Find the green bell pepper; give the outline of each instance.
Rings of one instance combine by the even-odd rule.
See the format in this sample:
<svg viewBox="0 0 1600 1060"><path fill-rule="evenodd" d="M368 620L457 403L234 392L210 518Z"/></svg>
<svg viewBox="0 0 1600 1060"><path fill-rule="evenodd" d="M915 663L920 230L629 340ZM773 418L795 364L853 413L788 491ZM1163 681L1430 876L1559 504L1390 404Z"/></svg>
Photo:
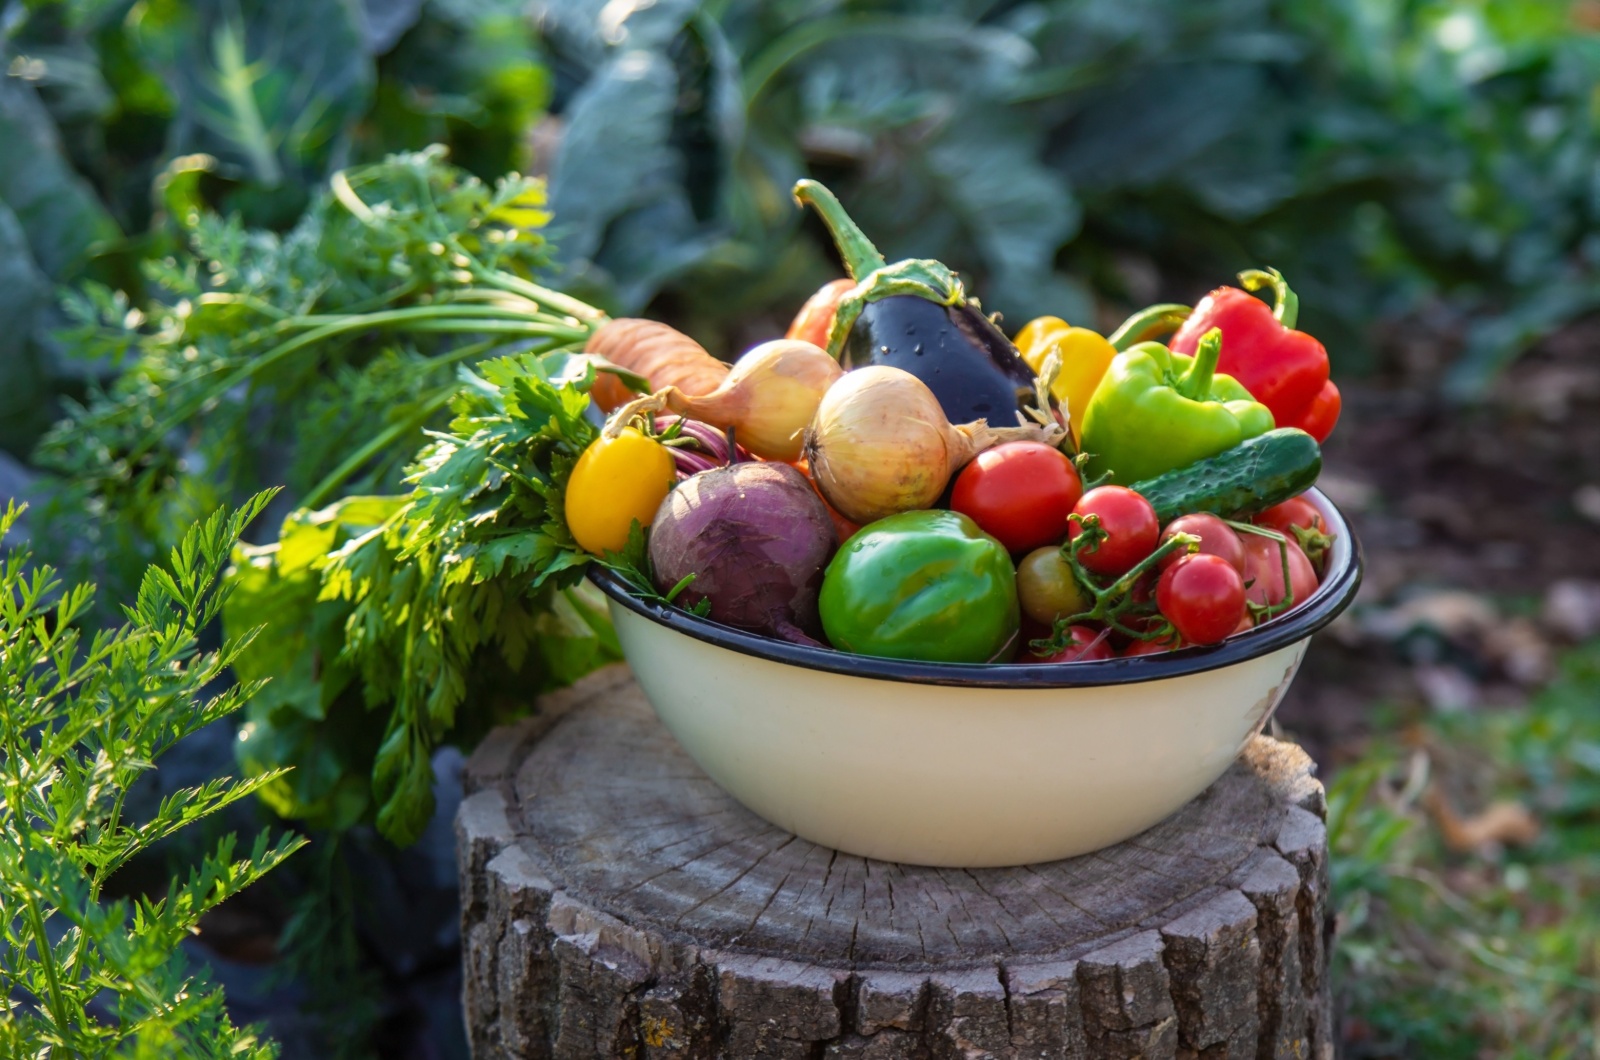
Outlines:
<svg viewBox="0 0 1600 1060"><path fill-rule="evenodd" d="M1273 414L1231 376L1215 373L1223 335L1215 328L1203 337L1193 357L1173 352L1157 342L1139 343L1114 358L1089 402L1084 416L1081 449L1090 455L1088 467L1091 474L1110 473L1116 483L1127 484L1145 480L1226 451L1245 440L1275 428Z"/></svg>
<svg viewBox="0 0 1600 1060"><path fill-rule="evenodd" d="M828 566L819 598L823 629L834 648L858 654L936 662L1006 662L1015 649L1020 620L1014 568L1006 548L965 515L948 510L921 510L896 514L869 524L846 541Z"/></svg>

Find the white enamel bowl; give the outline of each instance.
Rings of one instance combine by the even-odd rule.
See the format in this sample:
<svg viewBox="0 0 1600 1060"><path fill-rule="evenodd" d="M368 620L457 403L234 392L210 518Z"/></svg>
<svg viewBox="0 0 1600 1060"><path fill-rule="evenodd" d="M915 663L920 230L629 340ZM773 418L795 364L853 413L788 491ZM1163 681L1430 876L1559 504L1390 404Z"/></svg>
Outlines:
<svg viewBox="0 0 1600 1060"><path fill-rule="evenodd" d="M638 599L606 571L596 574L631 669L664 724L705 772L750 810L803 838L850 853L909 864L972 868L1045 862L1095 850L1134 836L1169 815L1214 782L1268 719L1299 668L1311 634L1329 623L1352 599L1362 575L1360 549L1337 509L1316 491L1309 495L1336 536L1326 577L1311 601L1279 619L1211 648L1191 648L1156 656L1072 664L932 664L858 656L771 640Z"/></svg>

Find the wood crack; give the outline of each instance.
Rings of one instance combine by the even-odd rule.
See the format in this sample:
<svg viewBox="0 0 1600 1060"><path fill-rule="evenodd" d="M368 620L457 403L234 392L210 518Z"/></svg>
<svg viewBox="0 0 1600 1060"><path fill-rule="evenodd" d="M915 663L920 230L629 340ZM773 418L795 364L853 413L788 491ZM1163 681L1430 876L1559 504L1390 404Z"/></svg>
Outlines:
<svg viewBox="0 0 1600 1060"><path fill-rule="evenodd" d="M675 923L681 923L682 919L724 894L757 868L767 857L787 847L798 839L792 834L777 832L777 834L784 837L778 845L760 856L714 892L697 901L675 918ZM697 857L696 861L704 859Z"/></svg>

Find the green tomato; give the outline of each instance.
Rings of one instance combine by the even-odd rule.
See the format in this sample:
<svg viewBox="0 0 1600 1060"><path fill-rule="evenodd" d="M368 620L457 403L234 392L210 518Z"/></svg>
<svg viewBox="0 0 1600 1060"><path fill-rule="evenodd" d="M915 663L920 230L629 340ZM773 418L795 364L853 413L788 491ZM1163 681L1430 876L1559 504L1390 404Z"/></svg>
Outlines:
<svg viewBox="0 0 1600 1060"><path fill-rule="evenodd" d="M1007 660L1014 651L1020 621L1014 569L1006 548L966 516L953 511L931 510L900 513L867 525L843 544L827 569L820 595L821 618L826 635L836 649L859 654L924 661L976 663Z"/></svg>
<svg viewBox="0 0 1600 1060"><path fill-rule="evenodd" d="M1078 582L1070 564L1062 554L1060 548L1052 545L1037 549L1027 554L1017 565L1017 590L1022 611L1035 621L1048 625L1057 619L1089 610L1094 605L1088 594Z"/></svg>

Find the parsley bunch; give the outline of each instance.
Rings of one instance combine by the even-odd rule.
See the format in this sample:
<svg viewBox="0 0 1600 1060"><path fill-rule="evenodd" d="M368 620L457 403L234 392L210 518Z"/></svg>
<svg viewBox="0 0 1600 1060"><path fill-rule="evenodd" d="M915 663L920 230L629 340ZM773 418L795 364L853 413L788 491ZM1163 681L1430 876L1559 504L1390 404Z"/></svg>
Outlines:
<svg viewBox="0 0 1600 1060"><path fill-rule="evenodd" d="M561 494L572 464L597 433L585 417L596 366L619 370L576 352L606 319L599 311L532 281L548 259L542 184L513 175L490 187L446 163L434 148L342 172L299 224L281 238L200 210L191 175L178 171L163 188L168 215L186 245L148 270L162 297L136 311L125 296L91 287L74 300L77 348L124 366L116 382L50 433L40 457L69 483L53 512L73 520L49 536L87 544L99 570L125 568L176 519L262 482L285 481L297 505L270 546L239 548L223 622L231 633L266 628L233 662L247 684L273 679L252 703L236 749L267 802L280 813L336 830L374 819L384 835L403 844L417 838L433 809L431 753L442 740L468 742L526 708L538 692L567 683L620 653L597 596L578 584L589 557L575 546L561 518Z"/></svg>
<svg viewBox="0 0 1600 1060"><path fill-rule="evenodd" d="M241 858L231 835L163 895L106 901L105 888L122 866L168 836L282 778L269 772L238 783L225 777L170 794L147 820L131 817L129 789L183 738L242 707L258 686L246 682L214 695L208 690L245 647L241 639L211 653L198 650L196 638L223 603L217 579L241 530L267 500L263 494L229 516L219 511L186 533L165 566L147 569L123 627L84 638L75 624L89 606L94 589L81 585L62 591L54 572L15 552L0 562L0 935L0 1056L141 1056L270 1057L276 1050L229 1022L221 995L200 972L185 968L179 946L195 930L202 915L270 871L305 842L259 836ZM0 516L1 539L20 513L12 506Z"/></svg>
<svg viewBox="0 0 1600 1060"><path fill-rule="evenodd" d="M431 752L445 738L470 743L496 724L526 710L536 693L565 684L621 654L599 601L580 581L590 557L573 542L562 516L563 492L573 464L598 433L585 416L595 369L590 359L563 353L522 353L462 370L449 430L434 434L407 472L413 491L404 497L351 497L320 511L295 511L271 546L240 548L224 623L229 630L268 625L234 665L243 680L278 674L278 680L253 705L237 748L248 769L266 774L287 763L301 766L293 776L278 776L264 792L278 811L339 828L374 813L380 831L399 844L415 841L433 811Z"/></svg>

